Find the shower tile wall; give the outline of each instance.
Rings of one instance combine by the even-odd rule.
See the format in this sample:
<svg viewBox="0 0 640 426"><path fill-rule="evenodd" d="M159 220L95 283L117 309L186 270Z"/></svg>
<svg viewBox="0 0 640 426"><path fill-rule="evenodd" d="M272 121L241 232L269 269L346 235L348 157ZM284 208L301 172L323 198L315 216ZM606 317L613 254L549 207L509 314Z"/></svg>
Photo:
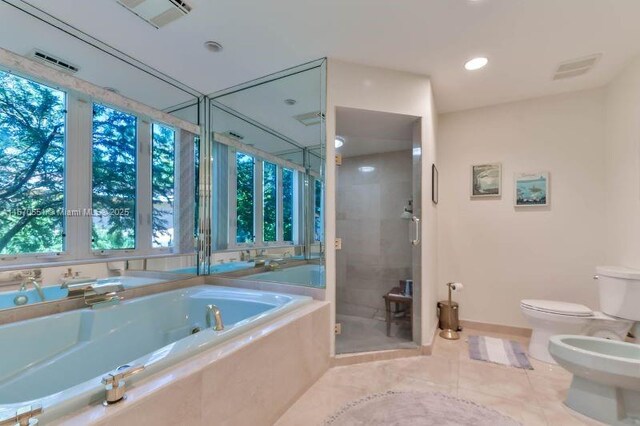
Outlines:
<svg viewBox="0 0 640 426"><path fill-rule="evenodd" d="M411 278L410 220L400 218L412 192L412 150L385 153L346 158L338 169L337 192L337 236L342 239L342 250L337 252L337 314L371 318L384 316L383 295L403 279ZM360 171L359 167L374 167L374 171L366 172Z"/></svg>

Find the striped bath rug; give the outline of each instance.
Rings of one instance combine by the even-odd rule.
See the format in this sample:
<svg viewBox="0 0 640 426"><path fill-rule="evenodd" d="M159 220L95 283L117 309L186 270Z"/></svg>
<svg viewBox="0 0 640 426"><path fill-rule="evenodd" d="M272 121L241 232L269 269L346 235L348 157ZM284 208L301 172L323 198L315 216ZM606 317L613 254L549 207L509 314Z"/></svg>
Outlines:
<svg viewBox="0 0 640 426"><path fill-rule="evenodd" d="M525 369L533 370L527 356L520 343L515 341L484 336L469 336L468 341L470 359L478 360Z"/></svg>

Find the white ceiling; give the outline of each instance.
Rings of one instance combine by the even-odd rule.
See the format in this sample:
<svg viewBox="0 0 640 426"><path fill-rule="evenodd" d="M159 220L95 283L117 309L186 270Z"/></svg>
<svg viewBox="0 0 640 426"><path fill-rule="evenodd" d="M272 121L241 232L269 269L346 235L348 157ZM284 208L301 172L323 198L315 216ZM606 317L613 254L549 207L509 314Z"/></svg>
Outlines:
<svg viewBox="0 0 640 426"><path fill-rule="evenodd" d="M102 87L114 88L123 95L159 109L163 109L189 101L194 101L194 97L86 43L5 3L0 2L0 47L27 57L36 48L76 65L80 69L75 75L79 78Z"/></svg>
<svg viewBox="0 0 640 426"><path fill-rule="evenodd" d="M314 68L309 70L277 79L224 96L216 98L216 101L269 128L294 140L300 146L310 147L319 145L321 140L321 126L318 124L306 126L294 117L304 114L313 113L319 113L323 108L321 104L321 73L320 68ZM240 120L224 120L224 114L220 114L220 120L214 120L213 127L217 132L233 131L246 137L244 143L251 143L271 153L284 150L278 146L264 148L260 145L266 144L264 133L254 129L249 129L247 124L241 125ZM294 105L284 104L287 99L297 101ZM253 133L257 138L247 138L244 133Z"/></svg>
<svg viewBox="0 0 640 426"><path fill-rule="evenodd" d="M357 156L412 149L413 126L417 118L412 116L340 107L336 111L336 134L344 138L344 145L336 150L345 158Z"/></svg>
<svg viewBox="0 0 640 426"><path fill-rule="evenodd" d="M194 6L191 14L159 30L153 28L117 4L115 0L28 0L42 9L187 84L205 93L213 92L288 67L324 56L432 76L438 111L452 111L514 100L594 87L606 84L624 63L640 53L640 0L327 0L187 0ZM602 60L589 74L569 80L551 81L551 75L559 62L598 52L603 53ZM471 73L463 69L464 60L477 55L486 55L491 61L485 69ZM217 40L225 46L220 54L209 53L201 46L205 40Z"/></svg>

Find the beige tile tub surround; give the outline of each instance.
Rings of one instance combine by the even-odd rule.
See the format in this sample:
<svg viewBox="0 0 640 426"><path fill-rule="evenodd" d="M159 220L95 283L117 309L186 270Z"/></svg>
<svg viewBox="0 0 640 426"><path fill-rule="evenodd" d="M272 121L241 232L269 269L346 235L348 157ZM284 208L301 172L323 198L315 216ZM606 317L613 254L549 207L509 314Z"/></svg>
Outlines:
<svg viewBox="0 0 640 426"><path fill-rule="evenodd" d="M461 334L461 340L449 341L436 337L432 355L379 361L332 368L293 405L277 422L277 426L321 425L326 418L347 403L370 394L393 390L400 391L441 392L469 400L496 410L515 419L525 425L599 425L599 423L573 412L564 406L563 402L571 380L571 374L560 367L531 360L534 370L523 370L469 359L467 340L469 335L486 335L519 341L526 347L529 337L483 331L467 328Z"/></svg>
<svg viewBox="0 0 640 426"><path fill-rule="evenodd" d="M315 301L310 304L191 358L135 384L127 394L127 400L107 408L98 405L57 421L53 425L77 426L94 425L120 426L163 425L270 426L329 368L329 303Z"/></svg>

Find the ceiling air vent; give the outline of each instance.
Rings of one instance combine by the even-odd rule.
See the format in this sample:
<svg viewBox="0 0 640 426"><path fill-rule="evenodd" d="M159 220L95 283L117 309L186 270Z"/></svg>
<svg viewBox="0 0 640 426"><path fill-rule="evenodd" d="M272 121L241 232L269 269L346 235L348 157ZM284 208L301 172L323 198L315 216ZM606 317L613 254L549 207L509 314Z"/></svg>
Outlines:
<svg viewBox="0 0 640 426"><path fill-rule="evenodd" d="M552 80L557 80L575 77L585 74L592 69L601 57L601 54L596 54L589 56L571 60L561 63L556 70Z"/></svg>
<svg viewBox="0 0 640 426"><path fill-rule="evenodd" d="M31 58L46 65L50 66L61 71L72 74L79 72L79 67L70 63L69 61L64 60L60 58L37 49L36 49L31 52Z"/></svg>
<svg viewBox="0 0 640 426"><path fill-rule="evenodd" d="M238 140L242 141L244 138L242 135L233 131L229 131L225 133L227 135Z"/></svg>
<svg viewBox="0 0 640 426"><path fill-rule="evenodd" d="M301 123L306 126L310 126L315 125L321 123L321 113L319 112L311 112L305 114L297 115L293 117L295 119Z"/></svg>
<svg viewBox="0 0 640 426"><path fill-rule="evenodd" d="M191 6L182 0L115 0L120 4L156 28L160 28L170 23L191 12Z"/></svg>

